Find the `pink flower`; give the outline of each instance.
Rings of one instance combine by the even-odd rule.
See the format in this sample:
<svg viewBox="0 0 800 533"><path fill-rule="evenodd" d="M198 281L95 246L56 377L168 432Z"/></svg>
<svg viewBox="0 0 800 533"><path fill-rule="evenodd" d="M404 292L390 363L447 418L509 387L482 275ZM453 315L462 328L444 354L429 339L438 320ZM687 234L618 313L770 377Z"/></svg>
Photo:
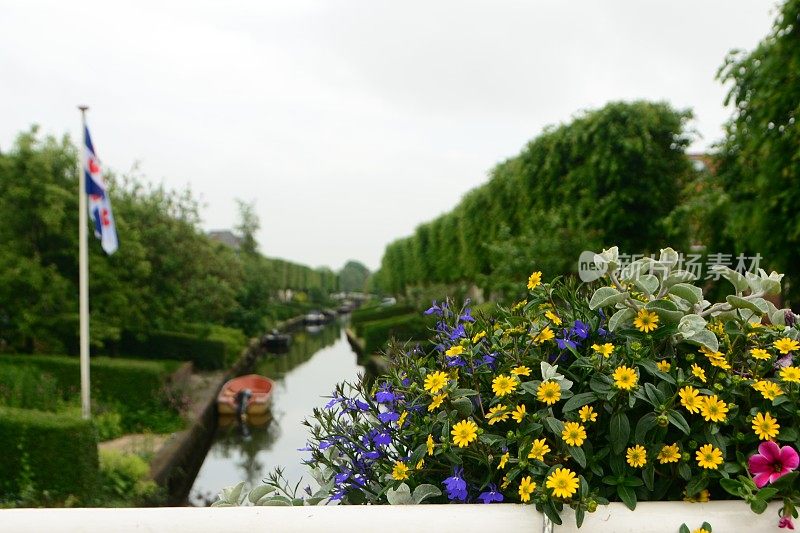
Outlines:
<svg viewBox="0 0 800 533"><path fill-rule="evenodd" d="M772 483L784 475L796 469L800 463L800 457L795 449L788 445L780 447L773 441L767 441L760 444L758 448L758 453L749 458L749 468L754 477L754 481L757 487L761 488L768 483Z"/></svg>
<svg viewBox="0 0 800 533"><path fill-rule="evenodd" d="M789 529L794 530L794 524L793 526L792 518L788 516L784 516L779 519L779 523L778 524L779 528L787 528Z"/></svg>

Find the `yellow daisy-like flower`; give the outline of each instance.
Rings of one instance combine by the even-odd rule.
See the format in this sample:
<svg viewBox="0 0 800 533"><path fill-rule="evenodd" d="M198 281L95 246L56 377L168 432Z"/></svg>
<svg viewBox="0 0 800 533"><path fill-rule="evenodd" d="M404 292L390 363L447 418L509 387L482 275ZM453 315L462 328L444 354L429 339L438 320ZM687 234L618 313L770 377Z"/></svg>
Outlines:
<svg viewBox="0 0 800 533"><path fill-rule="evenodd" d="M556 382L548 380L549 381L542 382L537 389L537 399L542 402L551 405L555 404L561 397L561 386Z"/></svg>
<svg viewBox="0 0 800 533"><path fill-rule="evenodd" d="M528 303L527 299L525 299L515 303L511 308L512 311L517 311L524 307Z"/></svg>
<svg viewBox="0 0 800 533"><path fill-rule="evenodd" d="M527 458L536 460L543 461L545 454L549 453L551 450L547 443L546 444L546 439L542 438L543 439L535 439L532 444L532 447L527 457Z"/></svg>
<svg viewBox="0 0 800 533"><path fill-rule="evenodd" d="M448 375L444 372L439 371L435 371L427 375L424 381L424 389L430 393L435 394L446 386L448 381Z"/></svg>
<svg viewBox="0 0 800 533"><path fill-rule="evenodd" d="M526 406L523 404L518 404L514 410L511 415L514 420L518 423L521 423L526 413Z"/></svg>
<svg viewBox="0 0 800 533"><path fill-rule="evenodd" d="M472 420L462 420L454 425L451 431L453 438L453 443L455 444L460 448L468 446L469 444L477 439L477 433L478 427Z"/></svg>
<svg viewBox="0 0 800 533"><path fill-rule="evenodd" d="M536 483L532 481L531 476L527 476L521 479L518 491L520 498L521 502L530 502L530 496L534 491L536 487Z"/></svg>
<svg viewBox="0 0 800 533"><path fill-rule="evenodd" d="M510 455L508 451L501 456L497 469L504 469L510 457Z"/></svg>
<svg viewBox="0 0 800 533"><path fill-rule="evenodd" d="M511 480L509 479L508 475L504 475L504 476L501 483L501 489L503 489L507 488L510 483Z"/></svg>
<svg viewBox="0 0 800 533"><path fill-rule="evenodd" d="M729 370L732 368L722 352L712 352L706 353L706 357L707 357L711 365L720 368L724 370Z"/></svg>
<svg viewBox="0 0 800 533"><path fill-rule="evenodd" d="M696 459L700 468L716 470L723 461L721 450L709 444L705 444L696 451Z"/></svg>
<svg viewBox="0 0 800 533"><path fill-rule="evenodd" d="M448 397L447 392L442 394L436 395L433 398L427 409L429 413L440 407L445 399Z"/></svg>
<svg viewBox="0 0 800 533"><path fill-rule="evenodd" d="M474 335L472 338L472 343L474 344L478 343L481 339L485 338L487 334L484 330L482 330Z"/></svg>
<svg viewBox="0 0 800 533"><path fill-rule="evenodd" d="M515 391L518 385L518 381L516 379L506 375L501 374L493 379L492 384L492 390L499 398Z"/></svg>
<svg viewBox="0 0 800 533"><path fill-rule="evenodd" d="M547 341L551 340L556 336L549 326L545 326L540 332L533 337L533 342L536 344L541 344Z"/></svg>
<svg viewBox="0 0 800 533"><path fill-rule="evenodd" d="M773 346L782 354L787 354L793 351L800 349L800 344L797 340L786 338L782 338L773 342Z"/></svg>
<svg viewBox="0 0 800 533"><path fill-rule="evenodd" d="M558 326L562 324L562 320L550 310L549 310L545 312L545 317L549 319L554 325Z"/></svg>
<svg viewBox="0 0 800 533"><path fill-rule="evenodd" d="M642 468L647 462L647 454L646 449L642 446L638 444L632 447L628 447L626 453L627 462L631 467L638 468Z"/></svg>
<svg viewBox="0 0 800 533"><path fill-rule="evenodd" d="M658 362L657 361L656 365L659 371L667 373L671 368L671 364L668 360L663 360Z"/></svg>
<svg viewBox="0 0 800 533"><path fill-rule="evenodd" d="M704 383L707 381L704 369L697 365L698 364L693 364L691 368L692 370L692 374L699 379Z"/></svg>
<svg viewBox="0 0 800 533"><path fill-rule="evenodd" d="M558 468L546 479L546 487L552 489L553 495L558 498L569 498L576 493L579 485L579 481L574 472L566 468Z"/></svg>
<svg viewBox="0 0 800 533"><path fill-rule="evenodd" d="M769 400L773 400L784 393L780 386L776 383L770 381L764 380L760 380L755 383L751 386L756 390L759 391L765 399Z"/></svg>
<svg viewBox="0 0 800 533"><path fill-rule="evenodd" d="M429 455L433 455L434 451L434 447L435 445L433 437L429 433L429 435L426 442L427 450L427 454Z"/></svg>
<svg viewBox="0 0 800 533"><path fill-rule="evenodd" d="M392 477L396 480L401 480L408 479L409 475L408 476L409 468L404 462L400 461L396 461L394 465L392 473Z"/></svg>
<svg viewBox="0 0 800 533"><path fill-rule="evenodd" d="M791 366L783 368L780 372L780 376L783 381L792 383L796 383L800 382L800 368Z"/></svg>
<svg viewBox="0 0 800 533"><path fill-rule="evenodd" d="M445 355L449 357L456 357L460 355L464 352L464 347L460 345L456 345L446 350Z"/></svg>
<svg viewBox="0 0 800 533"><path fill-rule="evenodd" d="M613 353L615 346L611 343L605 343L601 345L595 343L591 347L597 354L601 355L605 358L607 358Z"/></svg>
<svg viewBox="0 0 800 533"><path fill-rule="evenodd" d="M780 426L775 418L774 419L768 411L764 414L759 412L752 420L752 427L757 437L761 440L771 440L778 437Z"/></svg>
<svg viewBox="0 0 800 533"><path fill-rule="evenodd" d="M685 386L678 392L681 399L681 405L686 408L689 413L696 413L700 411L702 401L702 397L699 396L698 390L690 386Z"/></svg>
<svg viewBox="0 0 800 533"><path fill-rule="evenodd" d="M529 290L533 290L541 284L541 279L542 275L541 271L536 271L530 275L527 283L527 287Z"/></svg>
<svg viewBox="0 0 800 533"><path fill-rule="evenodd" d="M616 387L622 390L631 390L636 387L638 378L634 369L623 365L616 368L613 374L613 378L615 382Z"/></svg>
<svg viewBox="0 0 800 533"><path fill-rule="evenodd" d="M668 463L678 462L681 456L677 443L673 443L675 444L663 446L657 457L661 465Z"/></svg>
<svg viewBox="0 0 800 533"><path fill-rule="evenodd" d="M397 421L397 427L401 429L408 415L408 411L403 411Z"/></svg>
<svg viewBox="0 0 800 533"><path fill-rule="evenodd" d="M510 371L510 373L519 376L530 376L531 372L531 369L526 366L517 366Z"/></svg>
<svg viewBox="0 0 800 533"><path fill-rule="evenodd" d="M707 489L703 489L703 490L696 494L692 497L687 497L684 490L684 501L691 503L704 503L710 501L710 494Z"/></svg>
<svg viewBox="0 0 800 533"><path fill-rule="evenodd" d="M692 531L692 533L710 533L709 531L702 527Z"/></svg>
<svg viewBox="0 0 800 533"><path fill-rule="evenodd" d="M562 433L562 439L570 446L581 446L585 440L587 435L584 426L575 422L568 422L564 424L564 429Z"/></svg>
<svg viewBox="0 0 800 533"><path fill-rule="evenodd" d="M658 315L645 309L640 309L636 317L633 322L635 327L641 332L648 333L657 329L659 320Z"/></svg>
<svg viewBox="0 0 800 533"><path fill-rule="evenodd" d="M589 405L585 405L581 407L578 413L581 421L585 423L590 422L596 422L598 415L598 413L594 411L593 407Z"/></svg>
<svg viewBox="0 0 800 533"><path fill-rule="evenodd" d="M765 349L759 348L753 348L750 352L751 356L756 359L761 360L765 360L771 357L769 353Z"/></svg>
<svg viewBox="0 0 800 533"><path fill-rule="evenodd" d="M728 407L726 403L718 398L716 395L711 395L703 398L700 405L700 412L706 421L721 422L725 422L727 418Z"/></svg>
<svg viewBox="0 0 800 533"><path fill-rule="evenodd" d="M500 404L496 406L491 408L490 408L488 413L484 416L489 420L489 425L493 425L493 424L507 420L510 415L508 411L506 406Z"/></svg>

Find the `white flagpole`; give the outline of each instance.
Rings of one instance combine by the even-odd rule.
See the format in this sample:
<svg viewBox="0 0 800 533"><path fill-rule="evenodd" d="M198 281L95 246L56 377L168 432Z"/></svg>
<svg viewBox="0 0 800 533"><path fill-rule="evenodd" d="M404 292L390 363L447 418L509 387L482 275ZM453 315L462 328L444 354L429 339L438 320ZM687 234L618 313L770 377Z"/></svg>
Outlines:
<svg viewBox="0 0 800 533"><path fill-rule="evenodd" d="M80 359L81 381L82 418L89 419L91 415L90 392L89 336L89 306L88 283L88 249L87 236L88 214L85 171L84 167L86 155L86 120L85 113L89 106L79 106L82 121L80 155L78 163L79 171L79 301L80 323Z"/></svg>

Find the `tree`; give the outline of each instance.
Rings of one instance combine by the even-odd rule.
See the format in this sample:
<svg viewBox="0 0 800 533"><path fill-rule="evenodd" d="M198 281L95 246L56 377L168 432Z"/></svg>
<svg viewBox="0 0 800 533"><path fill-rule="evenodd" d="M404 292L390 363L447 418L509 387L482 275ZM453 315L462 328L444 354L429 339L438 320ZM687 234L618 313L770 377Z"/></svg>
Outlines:
<svg viewBox="0 0 800 533"><path fill-rule="evenodd" d="M239 214L239 221L235 228L242 240L241 250L244 254L253 255L257 253L258 245L255 235L260 228L260 222L255 207L255 202L248 202L238 199L236 201Z"/></svg>
<svg viewBox="0 0 800 533"><path fill-rule="evenodd" d="M359 262L354 260L350 260L343 266L338 275L339 281L339 290L346 292L362 292L366 290L367 281L370 275L370 271L366 266Z"/></svg>

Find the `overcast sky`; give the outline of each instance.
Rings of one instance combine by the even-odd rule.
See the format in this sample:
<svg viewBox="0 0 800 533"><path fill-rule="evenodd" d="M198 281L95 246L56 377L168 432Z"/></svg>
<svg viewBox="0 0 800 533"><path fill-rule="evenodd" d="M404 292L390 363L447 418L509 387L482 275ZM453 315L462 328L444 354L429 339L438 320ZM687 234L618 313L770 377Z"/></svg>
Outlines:
<svg viewBox="0 0 800 533"><path fill-rule="evenodd" d="M516 153L546 125L566 121L579 110L598 107L611 100L654 99L694 109L699 137L692 149L701 150L719 139L728 111L722 106L725 90L714 78L729 48L751 49L769 30L776 11L774 0L482 1L287 0L283 1L64 1L0 0L0 150L7 150L18 132L35 123L52 134L79 133L78 103L88 104L91 132L101 161L117 172L127 172L137 163L146 179L175 188L191 187L204 203L203 222L205 229L231 228L237 220L235 198L255 201L262 227L258 235L263 254L339 269L351 257L376 269L386 244L456 205L464 193L485 181L492 165Z"/></svg>

